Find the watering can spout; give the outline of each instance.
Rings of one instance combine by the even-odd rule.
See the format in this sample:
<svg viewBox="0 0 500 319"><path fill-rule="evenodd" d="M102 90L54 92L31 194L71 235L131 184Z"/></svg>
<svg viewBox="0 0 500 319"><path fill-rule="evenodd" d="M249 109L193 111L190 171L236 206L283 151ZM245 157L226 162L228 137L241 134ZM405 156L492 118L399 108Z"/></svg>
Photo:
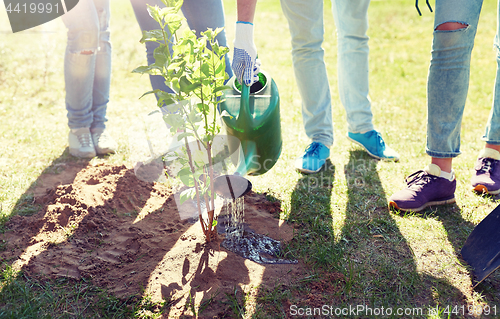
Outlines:
<svg viewBox="0 0 500 319"><path fill-rule="evenodd" d="M236 173L242 176L247 175L262 175L272 168L280 156L282 145L279 100L279 94L276 84L267 72L263 71L259 75L259 81L250 87L239 83L235 77L231 78L227 84L233 88L224 92L225 99L220 105L220 111L230 115L222 118L227 134L236 137L240 145L229 145L230 151L235 152L240 146L244 155L239 157L237 162L233 163L236 167Z"/></svg>

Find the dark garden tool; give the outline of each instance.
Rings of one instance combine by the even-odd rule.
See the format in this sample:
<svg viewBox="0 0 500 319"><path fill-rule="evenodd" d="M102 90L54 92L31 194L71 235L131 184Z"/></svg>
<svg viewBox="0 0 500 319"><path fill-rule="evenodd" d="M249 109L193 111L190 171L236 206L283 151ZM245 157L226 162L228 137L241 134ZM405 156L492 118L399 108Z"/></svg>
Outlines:
<svg viewBox="0 0 500 319"><path fill-rule="evenodd" d="M475 287L500 266L500 205L499 205L475 227L467 239L461 251L462 258L470 265L473 267L476 282L473 287Z"/></svg>

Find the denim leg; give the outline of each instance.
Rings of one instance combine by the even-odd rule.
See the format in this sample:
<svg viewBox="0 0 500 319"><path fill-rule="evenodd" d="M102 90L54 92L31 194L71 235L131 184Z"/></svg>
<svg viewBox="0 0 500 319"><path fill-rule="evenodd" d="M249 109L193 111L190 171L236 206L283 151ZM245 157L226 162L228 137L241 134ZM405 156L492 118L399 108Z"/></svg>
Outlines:
<svg viewBox="0 0 500 319"><path fill-rule="evenodd" d="M225 23L224 10L222 0L185 0L181 9L184 15L190 28L196 31L198 36L209 28L214 30L219 27L225 27ZM227 47L225 30L222 30L216 38L219 45ZM234 75L231 66L227 53L225 56L226 72L230 78Z"/></svg>
<svg viewBox="0 0 500 319"><path fill-rule="evenodd" d="M323 14L323 0L281 0L282 9L288 22L291 35L293 68L302 100L302 114L305 131L308 137L316 142L320 142L328 146L333 145L333 130L330 89L324 59L324 52L322 45L324 37Z"/></svg>
<svg viewBox="0 0 500 319"><path fill-rule="evenodd" d="M213 29L220 27L224 27L224 14L222 0L185 0L182 9L190 28L195 30L198 35L209 27ZM149 15L146 4L153 6L157 5L160 7L165 7L161 0L131 0L135 15L141 30L150 30L159 29L159 25ZM150 79L153 90L159 89L165 92L174 93L172 89L168 88L163 77L158 75L150 75ZM154 55L154 51L159 45L153 42L146 43L147 61L149 66L155 62ZM223 31L218 35L217 39L220 45L227 46L225 32ZM233 74L228 56L225 56L226 64L226 71L231 78Z"/></svg>
<svg viewBox="0 0 500 319"><path fill-rule="evenodd" d="M161 0L130 0L138 23L141 30L147 31L152 30L159 29L160 27L156 21L149 15L146 4L149 4L151 6L156 6L163 7L164 5ZM159 90L170 93L174 93L175 92L165 85L165 81L163 77L159 75L150 75L150 80L153 90L159 89ZM154 54L154 50L158 47L158 44L153 42L146 42L146 48L147 62L149 66L155 62Z"/></svg>
<svg viewBox="0 0 500 319"><path fill-rule="evenodd" d="M92 109L93 101L93 87L97 54L96 55L99 45L99 21L94 4L93 0L81 0L75 8L63 16L63 20L68 30L67 35L67 45L65 55L64 67L66 98L66 105L68 120L68 124L71 129L86 127L90 127L93 121L93 113Z"/></svg>
<svg viewBox="0 0 500 319"><path fill-rule="evenodd" d="M95 6L99 21L99 47L96 58L95 67L95 72L93 88L93 102L92 106L93 118L91 129L98 128L105 128L105 122L107 122L106 114L107 110L107 105L109 101L109 97L111 77L111 53L112 51L110 39L109 23L110 19L110 11L109 0L94 0Z"/></svg>
<svg viewBox="0 0 500 319"><path fill-rule="evenodd" d="M488 143L496 145L500 145L500 0L499 0L497 10L498 10L497 17L497 32L495 38L494 45L497 52L496 60L497 64L497 70L493 94L493 103L489 118L486 127L485 133L482 139Z"/></svg>
<svg viewBox="0 0 500 319"><path fill-rule="evenodd" d="M434 34L429 71L427 88L428 94L428 112L427 145L426 151L429 156L440 158L457 157L460 153L460 129L469 85L470 59L482 4L482 0L436 0ZM457 30L447 31L436 30L436 28L447 22L456 22L461 23L465 26Z"/></svg>
<svg viewBox="0 0 500 319"><path fill-rule="evenodd" d="M370 0L345 1L346 0L334 0L332 3L332 10L337 31L338 45L338 83L340 99L346 111L346 115L348 127L348 131L352 133L364 133L374 129L372 121L373 115L371 109L371 103L369 97L369 69L368 58L369 54L368 37L366 33L368 28L368 9Z"/></svg>

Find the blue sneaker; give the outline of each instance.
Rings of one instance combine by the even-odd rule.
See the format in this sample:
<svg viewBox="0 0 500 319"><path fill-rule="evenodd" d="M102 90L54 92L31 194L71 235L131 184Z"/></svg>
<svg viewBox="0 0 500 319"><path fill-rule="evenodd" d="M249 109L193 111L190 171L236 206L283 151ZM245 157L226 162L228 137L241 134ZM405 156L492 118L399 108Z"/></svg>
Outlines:
<svg viewBox="0 0 500 319"><path fill-rule="evenodd" d="M330 156L330 151L328 147L321 143L317 142L312 142L306 149L304 153L301 157L297 158L295 162L295 166L297 170L303 173L315 173L319 171L325 163L327 158Z"/></svg>
<svg viewBox="0 0 500 319"><path fill-rule="evenodd" d="M347 136L349 140L362 146L367 152L371 156L378 159L386 160L399 161L399 154L388 146L385 143L380 133L374 130L363 133L354 133L348 132Z"/></svg>

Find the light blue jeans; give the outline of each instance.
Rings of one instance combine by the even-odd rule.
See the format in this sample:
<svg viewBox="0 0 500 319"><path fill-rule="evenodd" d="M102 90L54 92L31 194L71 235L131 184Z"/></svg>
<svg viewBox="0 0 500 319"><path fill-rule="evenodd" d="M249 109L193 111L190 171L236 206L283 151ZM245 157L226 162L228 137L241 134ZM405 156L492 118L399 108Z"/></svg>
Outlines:
<svg viewBox="0 0 500 319"><path fill-rule="evenodd" d="M109 96L111 73L111 48L109 28L110 11L109 6L109 0L80 0L76 7L61 17L68 30L67 35L67 45L65 54L64 69L66 96L66 107L69 127L73 129L87 127L92 128L105 128L107 104L109 100Z"/></svg>
<svg viewBox="0 0 500 319"><path fill-rule="evenodd" d="M333 145L333 128L330 90L324 58L324 52L322 45L324 39L323 0L281 0L282 9L288 21L292 40L292 53L293 65L298 88L302 98L302 112L304 128L307 136L316 142L320 142L328 146ZM332 0L332 10L337 29L338 45L338 78L340 99L346 111L348 131L352 133L363 133L374 129L372 118L371 104L368 96L369 90L369 81L368 56L369 52L367 31L368 27L368 21L367 12L370 0Z"/></svg>
<svg viewBox="0 0 500 319"><path fill-rule="evenodd" d="M197 37L208 28L214 29L225 26L224 11L222 0L184 0L182 11L190 28L196 31ZM157 5L160 7L165 7L161 0L131 0L135 15L141 30L152 30L160 28L157 22L149 16L146 4L153 6ZM165 81L163 77L158 75L150 75L150 79L153 90L159 89L165 92L173 93L173 91L165 85ZM154 51L159 45L153 42L148 42L146 45L147 61L149 65L155 63L154 55ZM223 30L216 38L220 46L227 46L225 31ZM233 74L228 56L225 56L226 66L226 71L231 78Z"/></svg>
<svg viewBox="0 0 500 319"><path fill-rule="evenodd" d="M431 61L428 78L428 116L427 139L427 154L433 157L442 158L451 158L460 155L460 129L469 86L470 61L483 0L436 0L434 32ZM494 43L497 51L497 72L494 89L492 108L483 140L491 144L500 145L500 57L499 28L497 22L497 32ZM449 31L440 31L435 28L447 22L456 22L461 23L465 26L459 30Z"/></svg>

